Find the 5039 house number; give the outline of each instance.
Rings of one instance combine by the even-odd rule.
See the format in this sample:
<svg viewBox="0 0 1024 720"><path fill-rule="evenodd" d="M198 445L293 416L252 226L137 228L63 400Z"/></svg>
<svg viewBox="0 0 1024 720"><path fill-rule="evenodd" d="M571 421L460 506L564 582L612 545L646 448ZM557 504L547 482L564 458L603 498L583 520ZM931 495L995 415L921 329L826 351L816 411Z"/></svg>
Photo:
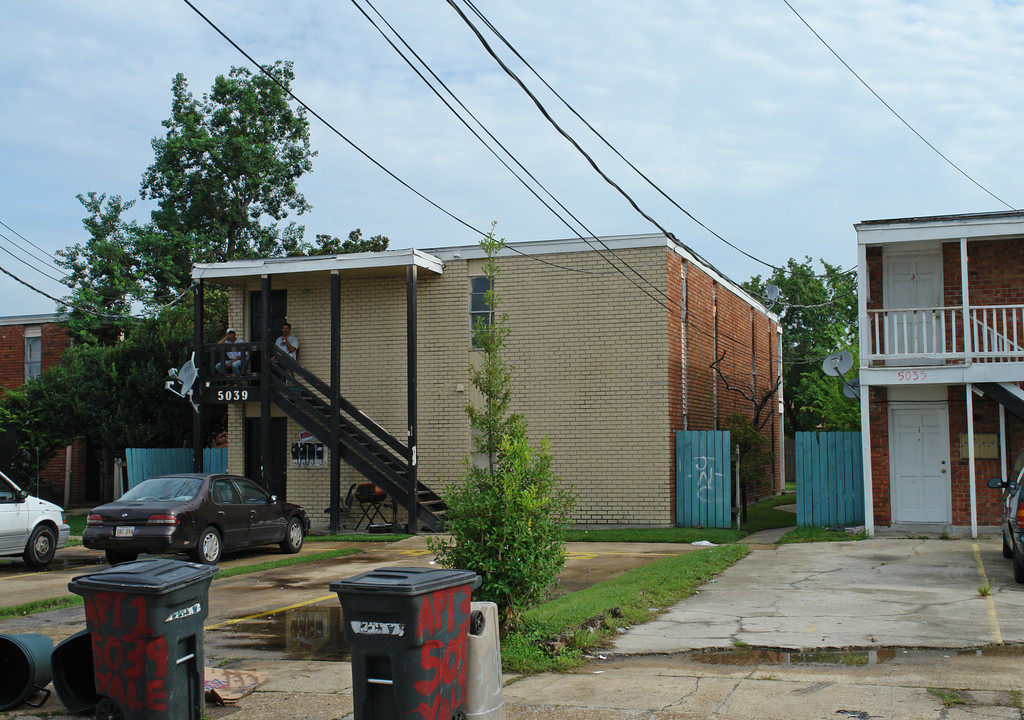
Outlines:
<svg viewBox="0 0 1024 720"><path fill-rule="evenodd" d="M909 370L907 371L901 371L897 372L897 382L921 382L927 380L927 371Z"/></svg>
<svg viewBox="0 0 1024 720"><path fill-rule="evenodd" d="M227 390L218 390L216 394L216 400L221 401L231 402L234 401L245 401L249 399L249 389L229 389Z"/></svg>

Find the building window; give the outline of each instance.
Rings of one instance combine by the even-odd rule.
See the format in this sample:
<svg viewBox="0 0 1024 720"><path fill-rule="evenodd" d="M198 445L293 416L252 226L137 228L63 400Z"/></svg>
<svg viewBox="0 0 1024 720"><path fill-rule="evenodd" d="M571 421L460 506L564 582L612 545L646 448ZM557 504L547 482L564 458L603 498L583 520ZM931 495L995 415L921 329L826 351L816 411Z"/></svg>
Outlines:
<svg viewBox="0 0 1024 720"><path fill-rule="evenodd" d="M470 332L473 339L473 346L477 347L474 330L478 320L490 326L493 321L493 312L486 300L486 293L492 289L491 280L485 276L470 277Z"/></svg>
<svg viewBox="0 0 1024 720"><path fill-rule="evenodd" d="M35 336L33 337L25 337L25 380L26 382L38 376L41 371L41 336Z"/></svg>

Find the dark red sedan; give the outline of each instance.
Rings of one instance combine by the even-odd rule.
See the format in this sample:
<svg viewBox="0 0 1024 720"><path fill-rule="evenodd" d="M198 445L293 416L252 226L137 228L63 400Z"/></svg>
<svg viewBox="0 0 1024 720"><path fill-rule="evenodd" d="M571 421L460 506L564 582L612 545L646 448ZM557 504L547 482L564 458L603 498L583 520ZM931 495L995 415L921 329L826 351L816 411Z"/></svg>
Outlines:
<svg viewBox="0 0 1024 720"><path fill-rule="evenodd" d="M243 477L221 474L178 474L150 478L129 490L119 500L94 508L89 515L83 538L84 547L104 550L110 564L134 560L141 553L187 552L195 562L210 564L217 563L224 551L277 543L284 553L298 553L310 528L308 516L301 506L279 501L254 482Z"/></svg>

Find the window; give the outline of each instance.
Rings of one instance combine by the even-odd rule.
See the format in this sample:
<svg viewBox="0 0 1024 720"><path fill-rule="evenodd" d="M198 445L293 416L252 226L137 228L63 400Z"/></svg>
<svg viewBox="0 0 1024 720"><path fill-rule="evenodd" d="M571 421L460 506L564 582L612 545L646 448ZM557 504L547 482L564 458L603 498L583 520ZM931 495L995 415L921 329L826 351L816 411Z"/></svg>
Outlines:
<svg viewBox="0 0 1024 720"><path fill-rule="evenodd" d="M470 277L470 328L471 338L474 334L474 327L479 319L489 326L493 321L493 312L486 300L486 293L492 289L490 279L485 276ZM472 344L476 347L475 337Z"/></svg>
<svg viewBox="0 0 1024 720"><path fill-rule="evenodd" d="M25 337L25 380L26 382L38 376L41 371L41 337L38 335Z"/></svg>

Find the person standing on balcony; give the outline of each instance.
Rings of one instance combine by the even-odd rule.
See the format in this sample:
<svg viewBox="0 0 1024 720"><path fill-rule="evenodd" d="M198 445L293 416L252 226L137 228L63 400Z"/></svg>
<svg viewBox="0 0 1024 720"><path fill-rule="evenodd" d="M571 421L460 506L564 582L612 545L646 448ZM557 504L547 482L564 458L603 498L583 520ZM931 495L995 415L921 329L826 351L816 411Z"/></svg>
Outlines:
<svg viewBox="0 0 1024 720"><path fill-rule="evenodd" d="M242 351L236 348L226 350L223 361L216 364L215 369L218 374L225 374L232 373L240 376L243 356ZM225 335L218 343L234 344L242 341L238 339L234 328L228 328Z"/></svg>
<svg viewBox="0 0 1024 720"><path fill-rule="evenodd" d="M297 360L297 354L299 343L297 339L292 333L290 323L285 322L282 325L280 337L275 341L276 346L289 355L293 360Z"/></svg>

